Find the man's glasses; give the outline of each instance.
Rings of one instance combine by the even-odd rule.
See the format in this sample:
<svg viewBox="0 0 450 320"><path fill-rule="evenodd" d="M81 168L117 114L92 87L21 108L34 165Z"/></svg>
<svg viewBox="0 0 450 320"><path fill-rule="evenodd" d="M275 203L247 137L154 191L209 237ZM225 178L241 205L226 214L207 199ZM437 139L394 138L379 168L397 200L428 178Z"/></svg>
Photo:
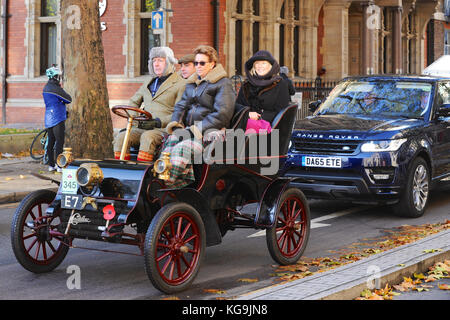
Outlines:
<svg viewBox="0 0 450 320"><path fill-rule="evenodd" d="M204 66L209 62L203 61L195 61L194 64L194 66L199 66L197 65Z"/></svg>

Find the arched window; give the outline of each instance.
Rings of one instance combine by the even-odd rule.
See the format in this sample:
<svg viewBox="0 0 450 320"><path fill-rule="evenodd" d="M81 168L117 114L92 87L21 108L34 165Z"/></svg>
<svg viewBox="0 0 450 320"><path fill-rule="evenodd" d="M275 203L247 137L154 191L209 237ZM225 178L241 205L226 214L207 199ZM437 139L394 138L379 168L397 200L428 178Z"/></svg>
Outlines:
<svg viewBox="0 0 450 320"><path fill-rule="evenodd" d="M57 19L59 8L57 0L44 0L41 2L40 27L40 74L44 75L47 68L51 67L53 64L57 64Z"/></svg>
<svg viewBox="0 0 450 320"><path fill-rule="evenodd" d="M244 71L244 63L252 54L261 49L261 22L263 21L262 12L262 6L263 2L259 0L239 0L235 2L235 6L232 10L231 17L233 19L234 27L233 25L234 31L233 35L234 37L234 51L232 54L234 57L234 66L230 66L232 74L243 75Z"/></svg>
<svg viewBox="0 0 450 320"><path fill-rule="evenodd" d="M300 30L300 0L285 0L282 5L279 14L278 23L279 21L279 43L278 47L279 51L279 60L280 66L287 65L296 76L299 76L300 64L299 54Z"/></svg>
<svg viewBox="0 0 450 320"><path fill-rule="evenodd" d="M252 31L253 29L252 39L252 43L253 53L257 52L259 49L260 28L260 22L258 21L254 21ZM259 17L260 15L260 1L258 0L253 0L252 2L253 12L253 16L255 16Z"/></svg>

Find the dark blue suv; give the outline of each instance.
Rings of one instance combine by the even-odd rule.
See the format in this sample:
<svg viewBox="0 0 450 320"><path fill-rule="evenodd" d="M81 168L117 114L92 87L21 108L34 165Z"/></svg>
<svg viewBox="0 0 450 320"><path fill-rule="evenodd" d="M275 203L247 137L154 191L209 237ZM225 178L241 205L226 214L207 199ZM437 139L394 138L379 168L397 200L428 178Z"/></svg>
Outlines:
<svg viewBox="0 0 450 320"><path fill-rule="evenodd" d="M423 215L429 198L429 190L439 181L450 180L450 78L426 76L367 76L346 78L335 87L325 101L310 104L310 109L316 109L313 115L296 122L284 170L284 175L299 178L295 184L310 198L341 199L364 203L374 203L395 204L395 211L402 216L417 217Z"/></svg>

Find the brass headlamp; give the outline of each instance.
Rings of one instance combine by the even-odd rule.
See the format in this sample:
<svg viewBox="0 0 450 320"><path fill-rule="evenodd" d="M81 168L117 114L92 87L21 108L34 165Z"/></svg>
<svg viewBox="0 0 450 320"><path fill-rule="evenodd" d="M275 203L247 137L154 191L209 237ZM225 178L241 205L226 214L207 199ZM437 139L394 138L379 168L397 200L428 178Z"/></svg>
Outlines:
<svg viewBox="0 0 450 320"><path fill-rule="evenodd" d="M98 164L94 163L82 163L76 172L76 179L79 185L84 186L92 186L103 181L104 176L102 171Z"/></svg>
<svg viewBox="0 0 450 320"><path fill-rule="evenodd" d="M171 177L170 176L169 172L171 167L170 157L170 153L168 152L163 152L161 157L157 160L155 161L153 170L155 174L155 176L158 175L158 178L162 180L167 180Z"/></svg>
<svg viewBox="0 0 450 320"><path fill-rule="evenodd" d="M68 166L74 159L72 152L72 148L64 148L63 151L63 153L59 154L56 161L58 166L61 168L64 168Z"/></svg>

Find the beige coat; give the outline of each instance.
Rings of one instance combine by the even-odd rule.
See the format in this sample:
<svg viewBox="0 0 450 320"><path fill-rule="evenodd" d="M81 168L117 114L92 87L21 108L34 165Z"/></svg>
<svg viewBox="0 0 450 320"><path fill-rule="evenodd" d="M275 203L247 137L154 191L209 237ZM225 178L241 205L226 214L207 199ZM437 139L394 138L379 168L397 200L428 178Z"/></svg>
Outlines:
<svg viewBox="0 0 450 320"><path fill-rule="evenodd" d="M130 100L130 106L141 108L151 113L153 117L161 119L161 129L157 128L149 130L138 129L136 121L131 131L129 145L136 147L139 146L139 150L153 154L155 153L157 146L161 144L164 130L163 130L170 121L174 109L174 105L181 99L185 88L186 82L178 73L174 72L165 80L159 88L153 98L148 86L154 78L150 77L138 90ZM121 132L114 138L114 152L120 152L122 148L125 132Z"/></svg>
<svg viewBox="0 0 450 320"><path fill-rule="evenodd" d="M130 106L140 107L142 109L151 113L154 118L159 118L162 124L162 128L165 128L168 123L170 122L174 108L174 106L181 98L185 89L186 81L178 73L174 72L167 78L159 88L154 97L152 96L148 86L154 78L150 77L138 90L130 100Z"/></svg>

